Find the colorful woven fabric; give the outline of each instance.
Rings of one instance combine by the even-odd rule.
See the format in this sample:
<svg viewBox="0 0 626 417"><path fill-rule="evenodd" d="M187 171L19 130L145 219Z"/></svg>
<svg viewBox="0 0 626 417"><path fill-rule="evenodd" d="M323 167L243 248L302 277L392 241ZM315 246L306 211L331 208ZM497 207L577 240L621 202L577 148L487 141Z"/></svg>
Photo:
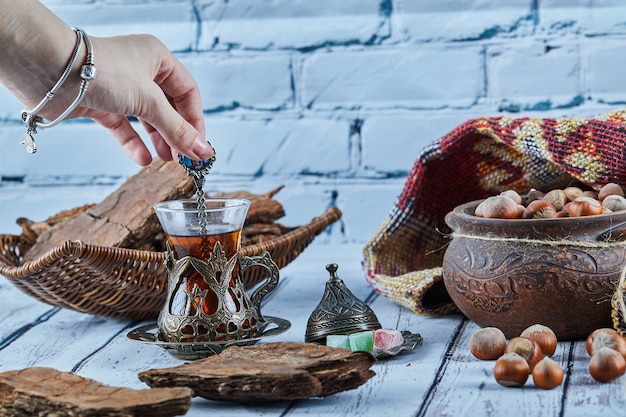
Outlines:
<svg viewBox="0 0 626 417"><path fill-rule="evenodd" d="M422 151L409 174L403 190L389 215L364 250L367 281L382 295L419 313L430 314L442 314L456 310L443 285L441 264L447 241L446 234L449 230L444 221L444 216L459 204L488 197L508 189L524 193L533 188L544 190L564 187L576 180L596 189L610 181L626 186L626 109L591 118L534 118L486 117L468 120Z"/></svg>

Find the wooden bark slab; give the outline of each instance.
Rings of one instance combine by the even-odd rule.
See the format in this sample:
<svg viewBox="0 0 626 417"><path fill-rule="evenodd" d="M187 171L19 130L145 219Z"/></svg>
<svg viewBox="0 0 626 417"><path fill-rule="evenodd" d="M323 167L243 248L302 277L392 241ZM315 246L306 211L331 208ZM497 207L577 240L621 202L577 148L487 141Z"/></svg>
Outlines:
<svg viewBox="0 0 626 417"><path fill-rule="evenodd" d="M0 374L0 416L5 417L29 416L82 417L130 417L139 416L166 417L186 414L191 406L192 390L183 387L137 390L104 385L96 381L67 372L61 372L51 368L33 367L21 370L9 371Z"/></svg>
<svg viewBox="0 0 626 417"><path fill-rule="evenodd" d="M144 249L146 242L151 242L161 230L160 226L152 208L153 204L166 200L192 197L194 192L193 181L176 162L166 162L157 159L150 165L143 168L135 175L127 179L123 184L100 203L87 207L69 220L57 223L39 235L35 243L25 255L25 260L34 260L68 240L79 240L84 243L103 246L137 249Z"/></svg>
<svg viewBox="0 0 626 417"><path fill-rule="evenodd" d="M153 163L125 181L122 185L98 204L91 204L63 211L41 222L34 222L25 218L18 218L17 222L22 228L22 240L33 243L24 256L24 261L31 261L36 259L69 240L107 247L118 247L159 252L165 250L165 238L153 208L154 204L162 201L194 197L195 187L192 180L176 162L164 162L155 158ZM271 198L284 187L280 186L264 194L254 194L247 191L238 191L227 193L219 193L210 197L237 198L245 198L252 202L246 217L242 242L244 246L257 243L274 238L290 230L274 222L286 215L282 204Z"/></svg>
<svg viewBox="0 0 626 417"><path fill-rule="evenodd" d="M314 344L291 342L278 342L251 346L233 347L224 350L221 354L170 368L149 370L139 373L139 379L154 387L169 387L180 386L192 388L195 395L213 400L240 402L262 402L303 399L313 397L323 397L358 387L376 374L369 369L375 360L368 352L356 352Z"/></svg>
<svg viewBox="0 0 626 417"><path fill-rule="evenodd" d="M282 185L264 194L255 194L245 190L223 193L217 193L211 196L215 198L241 198L249 200L251 204L246 217L246 225L257 224L274 224L273 222L285 216L285 211L281 203L273 199L273 196L279 192L284 187Z"/></svg>

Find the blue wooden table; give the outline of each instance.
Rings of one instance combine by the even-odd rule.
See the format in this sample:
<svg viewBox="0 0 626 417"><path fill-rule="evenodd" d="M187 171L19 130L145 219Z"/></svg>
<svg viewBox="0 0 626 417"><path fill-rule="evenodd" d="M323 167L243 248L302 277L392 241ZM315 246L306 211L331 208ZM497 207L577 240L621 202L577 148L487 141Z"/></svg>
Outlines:
<svg viewBox="0 0 626 417"><path fill-rule="evenodd" d="M338 274L357 297L368 302L384 327L419 333L423 338L423 345L410 352L377 362L373 366L376 376L358 388L327 397L262 405L243 405L195 398L187 416L247 416L322 415L345 416L519 416L613 416L626 415L625 377L606 384L596 383L588 373L589 358L582 342L559 342L554 358L565 370L565 380L560 387L547 391L534 387L531 377L524 388L508 388L498 385L492 375L494 361L480 361L471 356L468 347L469 337L478 327L460 315L437 317L421 316L378 295L366 284L361 266L363 244L328 243L319 238L293 262L281 271L281 285L263 306L264 314L291 320L292 328L270 341L303 341L307 320L321 298L328 276L325 265L333 262L339 264ZM136 376L146 369L167 367L183 363L159 347L130 341L126 335L131 329L151 322L108 319L57 308L34 300L0 277L0 371L36 366L45 366L72 372L110 385L134 388L148 388ZM71 200L76 203L92 201L87 187L81 196L81 187L34 191L20 188L0 189L0 203L3 208L0 218L0 233L15 232L15 212L30 211L29 218L41 220L58 208L42 202L54 200L71 207Z"/></svg>

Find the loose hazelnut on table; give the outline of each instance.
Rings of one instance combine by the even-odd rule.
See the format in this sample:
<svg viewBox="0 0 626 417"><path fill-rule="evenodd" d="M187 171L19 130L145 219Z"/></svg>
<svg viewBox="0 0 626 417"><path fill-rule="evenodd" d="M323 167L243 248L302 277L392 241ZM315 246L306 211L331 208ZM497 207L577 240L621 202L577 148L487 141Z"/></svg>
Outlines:
<svg viewBox="0 0 626 417"><path fill-rule="evenodd" d="M493 373L496 380L500 385L511 387L522 387L526 382L530 372L529 366L527 361L517 353L506 353L497 360L495 364Z"/></svg>
<svg viewBox="0 0 626 417"><path fill-rule="evenodd" d="M557 345L557 338L555 333L549 327L539 324L535 324L525 329L520 335L521 337L525 337L530 339L536 342L540 347L544 356L551 356L555 353Z"/></svg>
<svg viewBox="0 0 626 417"><path fill-rule="evenodd" d="M587 338L586 345L587 352L593 356L600 348L605 347L614 350L621 354L626 360L626 340L616 332L607 331L607 329L601 329L601 331L597 331L593 333Z"/></svg>
<svg viewBox="0 0 626 417"><path fill-rule="evenodd" d="M504 354L507 342L504 334L500 329L493 327L485 327L474 332L470 338L469 345L471 353L477 358L483 360L495 360Z"/></svg>
<svg viewBox="0 0 626 417"><path fill-rule="evenodd" d="M593 346L593 341L598 334L603 332L612 333L617 333L616 329L610 328L600 328L595 330L589 334L586 340L586 345L585 345L587 353L591 356L593 353L592 344Z"/></svg>
<svg viewBox="0 0 626 417"><path fill-rule="evenodd" d="M526 337L513 337L508 343L505 350L505 353L516 353L522 357L528 362L529 368L529 372L531 372L536 364L543 358L543 354L538 343Z"/></svg>
<svg viewBox="0 0 626 417"><path fill-rule="evenodd" d="M558 386L563 382L564 376L563 370L559 364L547 356L540 360L536 365L532 371L534 385L542 389L552 389Z"/></svg>
<svg viewBox="0 0 626 417"><path fill-rule="evenodd" d="M594 379L599 382L609 382L622 376L626 370L626 361L620 353L607 347L603 346L596 351L591 358L589 365L589 372Z"/></svg>

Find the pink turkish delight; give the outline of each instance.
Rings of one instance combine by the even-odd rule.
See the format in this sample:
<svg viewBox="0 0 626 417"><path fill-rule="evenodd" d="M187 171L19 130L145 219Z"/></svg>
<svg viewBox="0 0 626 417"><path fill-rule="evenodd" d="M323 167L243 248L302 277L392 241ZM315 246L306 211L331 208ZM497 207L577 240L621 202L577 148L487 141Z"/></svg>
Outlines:
<svg viewBox="0 0 626 417"><path fill-rule="evenodd" d="M377 329L374 334L374 350L388 350L400 345L404 343L404 339L400 331L391 329Z"/></svg>

